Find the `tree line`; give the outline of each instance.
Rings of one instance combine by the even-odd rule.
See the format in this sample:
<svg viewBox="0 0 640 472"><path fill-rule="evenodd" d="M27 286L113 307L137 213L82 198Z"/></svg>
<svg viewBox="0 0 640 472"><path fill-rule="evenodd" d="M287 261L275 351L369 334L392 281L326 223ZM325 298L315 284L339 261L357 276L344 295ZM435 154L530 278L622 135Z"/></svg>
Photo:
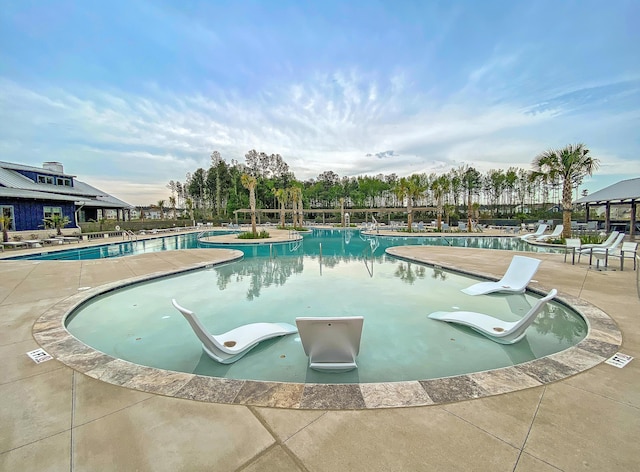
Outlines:
<svg viewBox="0 0 640 472"><path fill-rule="evenodd" d="M272 209L280 212L281 224L284 224L284 210L292 212L295 226L302 226L302 207L306 213L318 209L380 208L405 208L411 228L412 207L434 207L439 226L443 218L467 219L470 227L472 219L477 219L481 216L491 218L513 218L526 212L531 216L557 205L563 212L563 219L568 218L565 227L570 225L573 194L580 186L584 177L593 173L599 163L582 143L544 152L532 159L532 169L512 167L481 172L469 165L463 165L443 173L418 173L401 178L394 173L351 177L341 176L330 170L322 172L315 178L302 181L297 179L281 155L250 150L245 155L245 163L232 159L228 163L218 151L212 151L209 169L199 168L187 174L184 182L170 180L167 186L171 193L167 206L164 200L157 202L161 212L172 211L175 218L180 209L193 219L230 220L236 209Z"/></svg>

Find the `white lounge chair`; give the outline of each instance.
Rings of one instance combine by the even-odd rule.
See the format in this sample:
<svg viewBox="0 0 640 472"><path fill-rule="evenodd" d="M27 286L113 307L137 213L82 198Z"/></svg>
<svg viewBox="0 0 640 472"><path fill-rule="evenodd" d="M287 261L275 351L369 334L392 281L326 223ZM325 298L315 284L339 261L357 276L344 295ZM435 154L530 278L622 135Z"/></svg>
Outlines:
<svg viewBox="0 0 640 472"><path fill-rule="evenodd" d="M309 357L309 367L315 370L329 372L342 372L357 369L356 358L359 352L361 336L364 318L361 316L351 317L325 318L321 317L302 317L296 318L296 323L305 354Z"/></svg>
<svg viewBox="0 0 640 472"><path fill-rule="evenodd" d="M539 224L539 225L534 233L525 234L521 236L520 235L520 239L526 240L532 238L536 238L542 235L546 231L547 225L543 223L541 224Z"/></svg>
<svg viewBox="0 0 640 472"><path fill-rule="evenodd" d="M541 260L524 256L515 255L513 258L507 270L502 278L496 282L480 282L461 290L464 293L471 295L481 295L496 292L501 292L520 293L525 291L526 287L536 272L541 262Z"/></svg>
<svg viewBox="0 0 640 472"><path fill-rule="evenodd" d="M579 263L581 255L590 254L592 248L605 248L611 245L615 241L619 234L619 232L614 230L609 235L606 240L601 243L597 244L588 244L582 245L578 251L577 250L578 256L578 261Z"/></svg>
<svg viewBox="0 0 640 472"><path fill-rule="evenodd" d="M559 223L554 229L552 233L548 234L544 234L536 238L536 242L541 242L545 241L549 239L555 239L560 237L563 231L563 225Z"/></svg>
<svg viewBox="0 0 640 472"><path fill-rule="evenodd" d="M596 268L600 269L599 268L599 264L600 260L604 260L604 266L607 267L608 265L608 257L613 256L620 255L620 247L623 243L625 235L624 233L619 233L614 242L608 246L604 247L595 247L589 249L590 258L589 262L590 266L594 257L596 258Z"/></svg>
<svg viewBox="0 0 640 472"><path fill-rule="evenodd" d="M260 342L272 338L297 333L296 327L286 323L253 323L241 326L219 335L211 335L193 312L181 306L173 299L172 304L187 320L200 341L206 354L214 360L223 364L229 364L237 361Z"/></svg>
<svg viewBox="0 0 640 472"><path fill-rule="evenodd" d="M435 312L428 315L431 319L459 324L467 326L486 336L496 342L503 344L512 344L517 342L524 338L527 329L533 322L537 316L542 310L545 304L556 296L557 290L553 289L543 298L539 299L536 303L521 320L514 322L507 322L486 314L466 311L442 312Z"/></svg>

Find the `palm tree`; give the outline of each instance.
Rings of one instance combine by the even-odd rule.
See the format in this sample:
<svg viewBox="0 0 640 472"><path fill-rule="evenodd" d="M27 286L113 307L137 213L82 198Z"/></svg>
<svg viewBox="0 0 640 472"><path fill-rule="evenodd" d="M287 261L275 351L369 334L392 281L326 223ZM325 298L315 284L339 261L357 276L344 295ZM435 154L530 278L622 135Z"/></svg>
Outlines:
<svg viewBox="0 0 640 472"><path fill-rule="evenodd" d="M0 227L2 231L3 238L3 242L8 242L9 240L8 234L8 230L12 220L9 216L0 214Z"/></svg>
<svg viewBox="0 0 640 472"><path fill-rule="evenodd" d="M437 229L441 231L442 218L444 205L443 204L443 200L444 196L449 192L450 183L447 173L439 176L432 180L431 185L431 190L436 200L437 212Z"/></svg>
<svg viewBox="0 0 640 472"><path fill-rule="evenodd" d="M165 200L159 200L157 203L157 205L160 211L161 219L164 220L164 208Z"/></svg>
<svg viewBox="0 0 640 472"><path fill-rule="evenodd" d="M169 203L171 206L174 220L177 218L176 213L176 198L175 196L171 196L170 198L169 196Z"/></svg>
<svg viewBox="0 0 640 472"><path fill-rule="evenodd" d="M302 190L299 186L294 186L289 189L289 196L292 200L293 216L293 227L297 228L302 226Z"/></svg>
<svg viewBox="0 0 640 472"><path fill-rule="evenodd" d="M405 197L407 201L407 218L408 232L412 232L413 214L412 216L413 208L413 200L423 195L427 188L427 185L422 181L421 176L417 174L413 174L408 178L401 178L394 188L394 193L398 196L399 200L404 200Z"/></svg>
<svg viewBox="0 0 640 472"><path fill-rule="evenodd" d="M257 235L256 220L256 205L255 188L257 184L257 180L254 176L247 174L243 174L241 177L241 184L249 190L249 197L251 213L252 232L255 237Z"/></svg>
<svg viewBox="0 0 640 472"><path fill-rule="evenodd" d="M481 185L481 175L474 167L468 167L462 171L462 184L467 193L467 211L468 215L467 228L468 233L472 231L472 219L473 215L472 202L472 196Z"/></svg>
<svg viewBox="0 0 640 472"><path fill-rule="evenodd" d="M344 203L345 199L342 197L340 197L339 200L340 205L341 209L341 226L344 227L345 227L345 220Z"/></svg>
<svg viewBox="0 0 640 472"><path fill-rule="evenodd" d="M276 198L280 205L280 226L284 228L285 224L285 209L288 198L288 190L283 188L282 189L274 188L273 187L272 192Z"/></svg>
<svg viewBox="0 0 640 472"><path fill-rule="evenodd" d="M54 215L43 219L46 228L55 228L57 236L62 234L61 229L70 223L70 219L66 216L58 215Z"/></svg>
<svg viewBox="0 0 640 472"><path fill-rule="evenodd" d="M573 184L585 176L591 176L595 170L599 167L599 160L589 155L589 150L581 143L574 145L569 145L561 149L546 151L536 157L533 162L534 170L536 174L544 176L550 180L562 180L563 238L571 238L572 191Z"/></svg>
<svg viewBox="0 0 640 472"><path fill-rule="evenodd" d="M189 196L185 201L185 206L189 216L192 222L192 226L195 226L194 212L194 208L193 201Z"/></svg>

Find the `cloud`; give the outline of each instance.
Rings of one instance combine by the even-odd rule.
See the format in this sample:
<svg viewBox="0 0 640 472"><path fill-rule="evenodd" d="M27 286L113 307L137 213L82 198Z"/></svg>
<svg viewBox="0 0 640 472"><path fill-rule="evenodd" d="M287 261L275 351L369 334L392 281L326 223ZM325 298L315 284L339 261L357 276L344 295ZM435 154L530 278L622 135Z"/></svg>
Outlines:
<svg viewBox="0 0 640 472"><path fill-rule="evenodd" d="M561 146L577 140L564 131L570 127L576 135L598 136L603 150L622 144L620 138L607 142L610 128L622 129L638 118L638 112L631 110L627 121L612 113L600 114L598 124L578 111L588 100L561 94L552 106L531 105L470 99L474 93L471 86L447 101L433 101L430 94L415 92L407 73L398 70L385 74L350 69L323 74L313 73L305 80L264 88L246 96L231 89L212 88L208 94L200 91L181 93L154 86L139 94L113 89L41 87L28 87L7 79L0 79L0 102L4 126L0 131L0 148L16 162L38 165L45 160L61 160L68 171L82 178L102 179L106 185L122 185L134 204L140 201L133 190L138 185L145 204L156 186L155 201L166 196L165 182L184 179L184 174L209 165L210 152L217 149L226 160L242 160L249 149L281 154L299 180L312 178L329 169L343 176L387 174L407 175L417 172L443 172L467 162L482 170L515 166L529 168L533 156L549 147ZM493 68L503 66L516 59L505 59L472 72L472 78L477 84L489 77ZM637 84L632 82L603 89L601 95L632 96ZM563 110L573 110L570 124ZM596 127L607 122L601 135ZM103 188L119 196L119 189ZM615 162L616 151L606 151ZM366 153L369 148L387 150Z"/></svg>
<svg viewBox="0 0 640 472"><path fill-rule="evenodd" d="M384 159L399 156L392 150L387 150L389 151L379 152L374 155L379 159Z"/></svg>

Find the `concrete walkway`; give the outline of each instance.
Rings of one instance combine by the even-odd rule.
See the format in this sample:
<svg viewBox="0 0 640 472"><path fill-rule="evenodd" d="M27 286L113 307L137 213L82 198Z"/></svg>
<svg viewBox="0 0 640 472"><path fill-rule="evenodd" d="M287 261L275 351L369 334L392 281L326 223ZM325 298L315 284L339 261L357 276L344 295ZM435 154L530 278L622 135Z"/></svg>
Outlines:
<svg viewBox="0 0 640 472"><path fill-rule="evenodd" d="M640 432L640 361L636 358L622 370L604 363L568 379L520 391L473 400L423 407L339 411L273 408L200 402L150 393L112 385L81 374L55 359L36 365L25 353L39 347L31 331L36 320L85 287L96 287L126 279L212 263L229 258L229 250L198 250L160 252L114 259L60 262L0 261L0 373L0 470L77 471L115 470L168 471L184 470L249 471L437 471L441 470L510 471L636 470L640 461L637 443ZM640 357L640 303L636 289L636 274L633 270L597 272L583 263L574 266L562 262L562 255L546 255L536 278L538 289L554 288L600 307L614 319L623 335L622 353ZM475 249L419 246L398 249L399 256L500 277L508 265L512 252Z"/></svg>

